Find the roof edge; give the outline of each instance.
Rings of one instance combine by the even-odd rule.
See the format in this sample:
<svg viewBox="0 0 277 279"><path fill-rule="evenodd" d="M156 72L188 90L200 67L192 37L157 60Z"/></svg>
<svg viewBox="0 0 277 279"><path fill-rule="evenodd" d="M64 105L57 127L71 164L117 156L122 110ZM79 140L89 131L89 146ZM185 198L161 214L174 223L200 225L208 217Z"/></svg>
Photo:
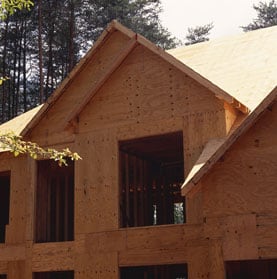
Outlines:
<svg viewBox="0 0 277 279"><path fill-rule="evenodd" d="M225 101L244 113L248 113L249 109L245 105L241 103L226 92L198 73L193 70L171 55L142 36L134 32L121 24L114 19L106 28L92 47L88 52L79 62L68 75L61 83L53 93L47 100L44 105L38 113L27 125L23 130L21 134L22 136L26 136L39 122L41 119L56 100L61 97L63 93L70 85L74 76L82 70L93 57L97 50L103 45L113 32L117 31L121 32L131 39L131 38L135 37L138 43L144 46L155 53L174 66L189 76L200 84L214 93L216 97ZM71 117L70 121L72 121L72 117L75 117L76 115Z"/></svg>
<svg viewBox="0 0 277 279"><path fill-rule="evenodd" d="M36 126L43 116L48 110L51 105L59 98L60 98L63 93L66 89L66 88L70 86L72 79L77 73L81 72L83 68L87 65L92 58L96 51L101 47L114 31L118 30L126 35L130 38L136 34L136 33L132 31L120 24L116 20L112 20L104 30L88 52L80 60L77 64L72 70L62 81L55 91L51 94L35 117L31 120L23 130L20 136L26 136L28 132Z"/></svg>
<svg viewBox="0 0 277 279"><path fill-rule="evenodd" d="M245 114L249 114L250 110L247 106L243 104L228 93L197 72L179 60L169 53L159 47L141 35L137 34L137 39L139 43L152 51L183 72L214 93L216 97L225 101L231 105Z"/></svg>
<svg viewBox="0 0 277 279"><path fill-rule="evenodd" d="M205 174L207 174L213 166L238 139L257 121L259 117L272 102L274 102L277 97L277 85L260 104L259 104L255 110L250 113L242 123L224 142L202 166L192 175L189 174L187 178L181 188L182 195L186 195L192 191L197 185Z"/></svg>

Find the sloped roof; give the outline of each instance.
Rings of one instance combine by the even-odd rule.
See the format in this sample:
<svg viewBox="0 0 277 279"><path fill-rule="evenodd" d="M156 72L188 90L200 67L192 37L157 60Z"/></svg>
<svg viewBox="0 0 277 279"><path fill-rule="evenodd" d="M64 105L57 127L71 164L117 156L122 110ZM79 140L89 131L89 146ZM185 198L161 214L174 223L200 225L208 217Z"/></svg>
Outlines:
<svg viewBox="0 0 277 279"><path fill-rule="evenodd" d="M114 20L107 27L92 48L80 61L74 68L68 76L55 91L46 102L42 108L38 113L25 128L22 132L22 135L25 135L38 124L45 114L56 100L61 97L70 84L72 80L84 67L88 63L100 47L105 43L107 39L113 32L117 31L121 32L130 38L129 42L123 50L118 55L113 62L107 72L89 92L80 100L69 114L69 115L66 119L69 123L76 117L100 88L113 72L117 69L127 56L134 48L138 44L142 45L162 58L192 78L200 84L209 89L219 98L224 100L245 113L248 112L248 108L241 103L228 93L220 88L204 77L177 59L146 39L142 36L130 30Z"/></svg>
<svg viewBox="0 0 277 279"><path fill-rule="evenodd" d="M3 134L12 132L17 135L21 135L22 132L28 124L37 114L42 107L44 105L40 105L36 107L12 119L0 125L0 134ZM0 152L7 151L7 149L0 148Z"/></svg>
<svg viewBox="0 0 277 279"><path fill-rule="evenodd" d="M126 28L114 20L107 28L92 48L61 84L44 105L38 107L0 126L0 132L12 130L17 134L26 135L31 129L37 125L51 106L57 99L61 97L74 78L86 65L97 50L103 45L108 37L115 31L121 32L130 38L129 42L113 63L107 73L83 99L76 106L70 114L68 120L69 121L78 114L105 81L122 62L128 54L137 44L141 44L164 59L207 88L214 92L216 96L238 107L245 113L248 107L254 110L246 119L240 127L232 134L228 138L215 140L208 143L201 156L184 183L183 193L187 193L201 178L240 135L256 118L258 113L275 93L267 94L276 87L277 57L277 48L276 44L277 32L277 27L273 27L250 32L245 34L184 47L172 50L167 53L139 35Z"/></svg>
<svg viewBox="0 0 277 279"><path fill-rule="evenodd" d="M273 102L277 99L277 85L258 106L250 113L236 130L227 137L220 139L213 139L208 142L204 148L202 153L190 172L182 186L182 196L187 194L194 189L201 179L224 154L238 139L242 135L251 127L267 107Z"/></svg>
<svg viewBox="0 0 277 279"><path fill-rule="evenodd" d="M276 86L277 82L277 26L261 29L229 37L212 40L205 42L170 50L168 52L176 58L209 80L214 84L231 95L252 110L256 108Z"/></svg>
<svg viewBox="0 0 277 279"><path fill-rule="evenodd" d="M44 105L40 105L36 107L12 119L0 125L0 132L1 134L11 132L11 131L17 135L21 135L22 132L28 124L37 114L42 107Z"/></svg>

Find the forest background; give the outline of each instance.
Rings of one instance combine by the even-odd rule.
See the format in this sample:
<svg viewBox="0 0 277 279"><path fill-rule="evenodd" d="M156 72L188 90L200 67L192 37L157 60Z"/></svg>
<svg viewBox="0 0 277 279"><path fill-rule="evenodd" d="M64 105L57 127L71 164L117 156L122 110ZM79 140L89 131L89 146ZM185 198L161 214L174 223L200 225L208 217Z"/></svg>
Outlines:
<svg viewBox="0 0 277 279"><path fill-rule="evenodd" d="M134 31L141 34L154 43L165 49L169 49L175 47L181 43L178 39L173 37L167 29L162 26L160 18L161 8L160 0L63 0L33 0L34 5L29 9L24 9L8 15L0 22L0 75L7 78L0 87L0 122L4 122L44 102L93 44L110 21L115 19ZM270 25L277 25L277 10L275 0L271 0L268 4L261 2L256 6L258 17L244 31L260 28L269 26L262 21L271 21ZM208 22L207 26L198 27L187 30L186 44L194 43L207 40L213 24Z"/></svg>

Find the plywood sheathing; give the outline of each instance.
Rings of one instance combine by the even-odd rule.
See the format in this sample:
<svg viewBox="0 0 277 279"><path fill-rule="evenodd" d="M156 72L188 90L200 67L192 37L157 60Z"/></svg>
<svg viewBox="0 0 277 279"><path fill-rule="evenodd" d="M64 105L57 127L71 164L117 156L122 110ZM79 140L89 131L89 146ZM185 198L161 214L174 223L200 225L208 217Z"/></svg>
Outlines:
<svg viewBox="0 0 277 279"><path fill-rule="evenodd" d="M38 113L42 107L44 105L42 105L35 107L35 108L28 111L0 125L0 134L10 133L13 132L14 134L19 136L25 128L30 122ZM6 149L0 148L0 152L6 151Z"/></svg>
<svg viewBox="0 0 277 279"><path fill-rule="evenodd" d="M167 51L172 55L195 71L232 96L248 107L252 112L275 87L277 83L277 26L272 27L266 28L233 36L211 40L207 42L195 44L190 46L181 47Z"/></svg>
<svg viewBox="0 0 277 279"><path fill-rule="evenodd" d="M277 258L277 240L276 236L277 228L276 216L277 208L276 184L277 162L276 150L277 136L276 132L277 114L277 105L276 100L251 127L245 134L240 137L224 155L221 161L218 161L201 182L203 216L205 221L205 227L213 237L218 237L223 234L226 240L223 244L225 258L238 260L240 258L248 259L263 258Z"/></svg>
<svg viewBox="0 0 277 279"><path fill-rule="evenodd" d="M277 252L277 216L276 212L265 212L263 213L259 213L256 218L257 220L257 243L259 256L262 258L276 258Z"/></svg>
<svg viewBox="0 0 277 279"><path fill-rule="evenodd" d="M62 82L60 85L47 100L40 111L33 120L29 122L22 132L22 136L28 133L31 129L37 125L39 121L44 115L48 110L50 106L58 100L63 94L70 85L73 80L73 76L74 77L79 74L78 73L82 72L93 56L102 45L108 40L110 36L115 30L113 27L114 22L113 24L112 22L103 32L96 42L95 42L93 46L89 51L80 61L69 74ZM130 33L134 34L133 32L127 29L125 33L130 36Z"/></svg>
<svg viewBox="0 0 277 279"><path fill-rule="evenodd" d="M125 47L120 53L118 57L113 62L108 70L104 75L98 82L92 90L88 91L87 95L81 102L72 112L67 119L68 123L73 121L74 119L94 96L104 83L111 75L120 65L128 55L132 52L136 45L140 45L157 56L161 58L177 69L181 71L211 91L220 99L224 100L245 113L249 111L244 105L240 103L227 93L223 91L215 86L209 81L204 78L176 59L140 35L138 34L134 34L131 39ZM125 29L119 23L115 22L114 26L123 32ZM158 81L162 81L159 78Z"/></svg>
<svg viewBox="0 0 277 279"><path fill-rule="evenodd" d="M8 262L6 261L0 261L0 274L6 274L8 270Z"/></svg>
<svg viewBox="0 0 277 279"><path fill-rule="evenodd" d="M38 113L42 107L44 105L40 105L10 120L0 125L0 130L1 134L3 133L7 133L12 132L17 135L21 135L21 134L24 129L29 123Z"/></svg>
<svg viewBox="0 0 277 279"><path fill-rule="evenodd" d="M194 71L141 36L127 29L114 20L105 31L95 45L73 70L49 99L36 116L27 126L22 132L23 136L36 127L37 133L39 133L38 123L45 117L49 123L55 116L55 123L62 122L58 112L53 114L50 112L53 106L59 107L60 114L64 115L65 109L62 107L66 107L67 114L66 120L72 122L78 115L80 109L76 106L76 95L81 101L77 101L80 108L84 107L88 101L96 92L110 75L112 71L116 69L117 65L120 65L120 61L128 54L128 48L126 48L121 59L118 55L121 49L131 38L135 38L137 44L143 46L157 55L198 82L206 88L210 90L218 97L234 105L243 111L247 113L247 108L226 92L217 87L211 82ZM89 64L94 59L94 66L97 61L102 64L92 70ZM89 82L87 76L81 75L84 70L92 76ZM99 53L103 52L103 47L105 50L105 59L103 56L99 61ZM118 33L119 40L114 39L108 42L113 35ZM130 53L133 47L131 43L129 50ZM45 126L44 123L40 122L40 126ZM65 91L70 91L71 93L64 94ZM60 102L61 96L64 96ZM81 85L82 90L79 89ZM51 133L50 129L48 132ZM85 78L86 82L83 80Z"/></svg>
<svg viewBox="0 0 277 279"><path fill-rule="evenodd" d="M266 109L269 106L276 100L277 90L276 86L259 105L256 109L247 116L238 128L225 139L219 139L211 140L205 147L202 154L199 159L186 179L182 187L182 194L184 195L188 194L201 179L224 154L232 145L242 135L258 120L260 116Z"/></svg>

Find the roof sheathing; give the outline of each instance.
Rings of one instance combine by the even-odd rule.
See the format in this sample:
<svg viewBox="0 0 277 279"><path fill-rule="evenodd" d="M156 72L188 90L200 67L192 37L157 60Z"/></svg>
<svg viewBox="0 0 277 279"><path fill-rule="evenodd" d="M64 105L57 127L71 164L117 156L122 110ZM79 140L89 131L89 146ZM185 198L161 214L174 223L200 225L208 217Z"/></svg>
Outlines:
<svg viewBox="0 0 277 279"><path fill-rule="evenodd" d="M257 108L248 115L242 123L229 137L222 139L217 139L210 141L204 149L198 160L187 177L182 187L182 195L186 195L191 192L195 192L194 189L199 189L196 187L205 174L207 174L209 171L215 164L235 142L255 123L259 117L277 98L277 85L260 104L259 104Z"/></svg>
<svg viewBox="0 0 277 279"><path fill-rule="evenodd" d="M205 42L169 50L169 53L190 67L213 83L248 107L252 112L274 88L277 83L277 26L274 26L240 34L216 39Z"/></svg>

